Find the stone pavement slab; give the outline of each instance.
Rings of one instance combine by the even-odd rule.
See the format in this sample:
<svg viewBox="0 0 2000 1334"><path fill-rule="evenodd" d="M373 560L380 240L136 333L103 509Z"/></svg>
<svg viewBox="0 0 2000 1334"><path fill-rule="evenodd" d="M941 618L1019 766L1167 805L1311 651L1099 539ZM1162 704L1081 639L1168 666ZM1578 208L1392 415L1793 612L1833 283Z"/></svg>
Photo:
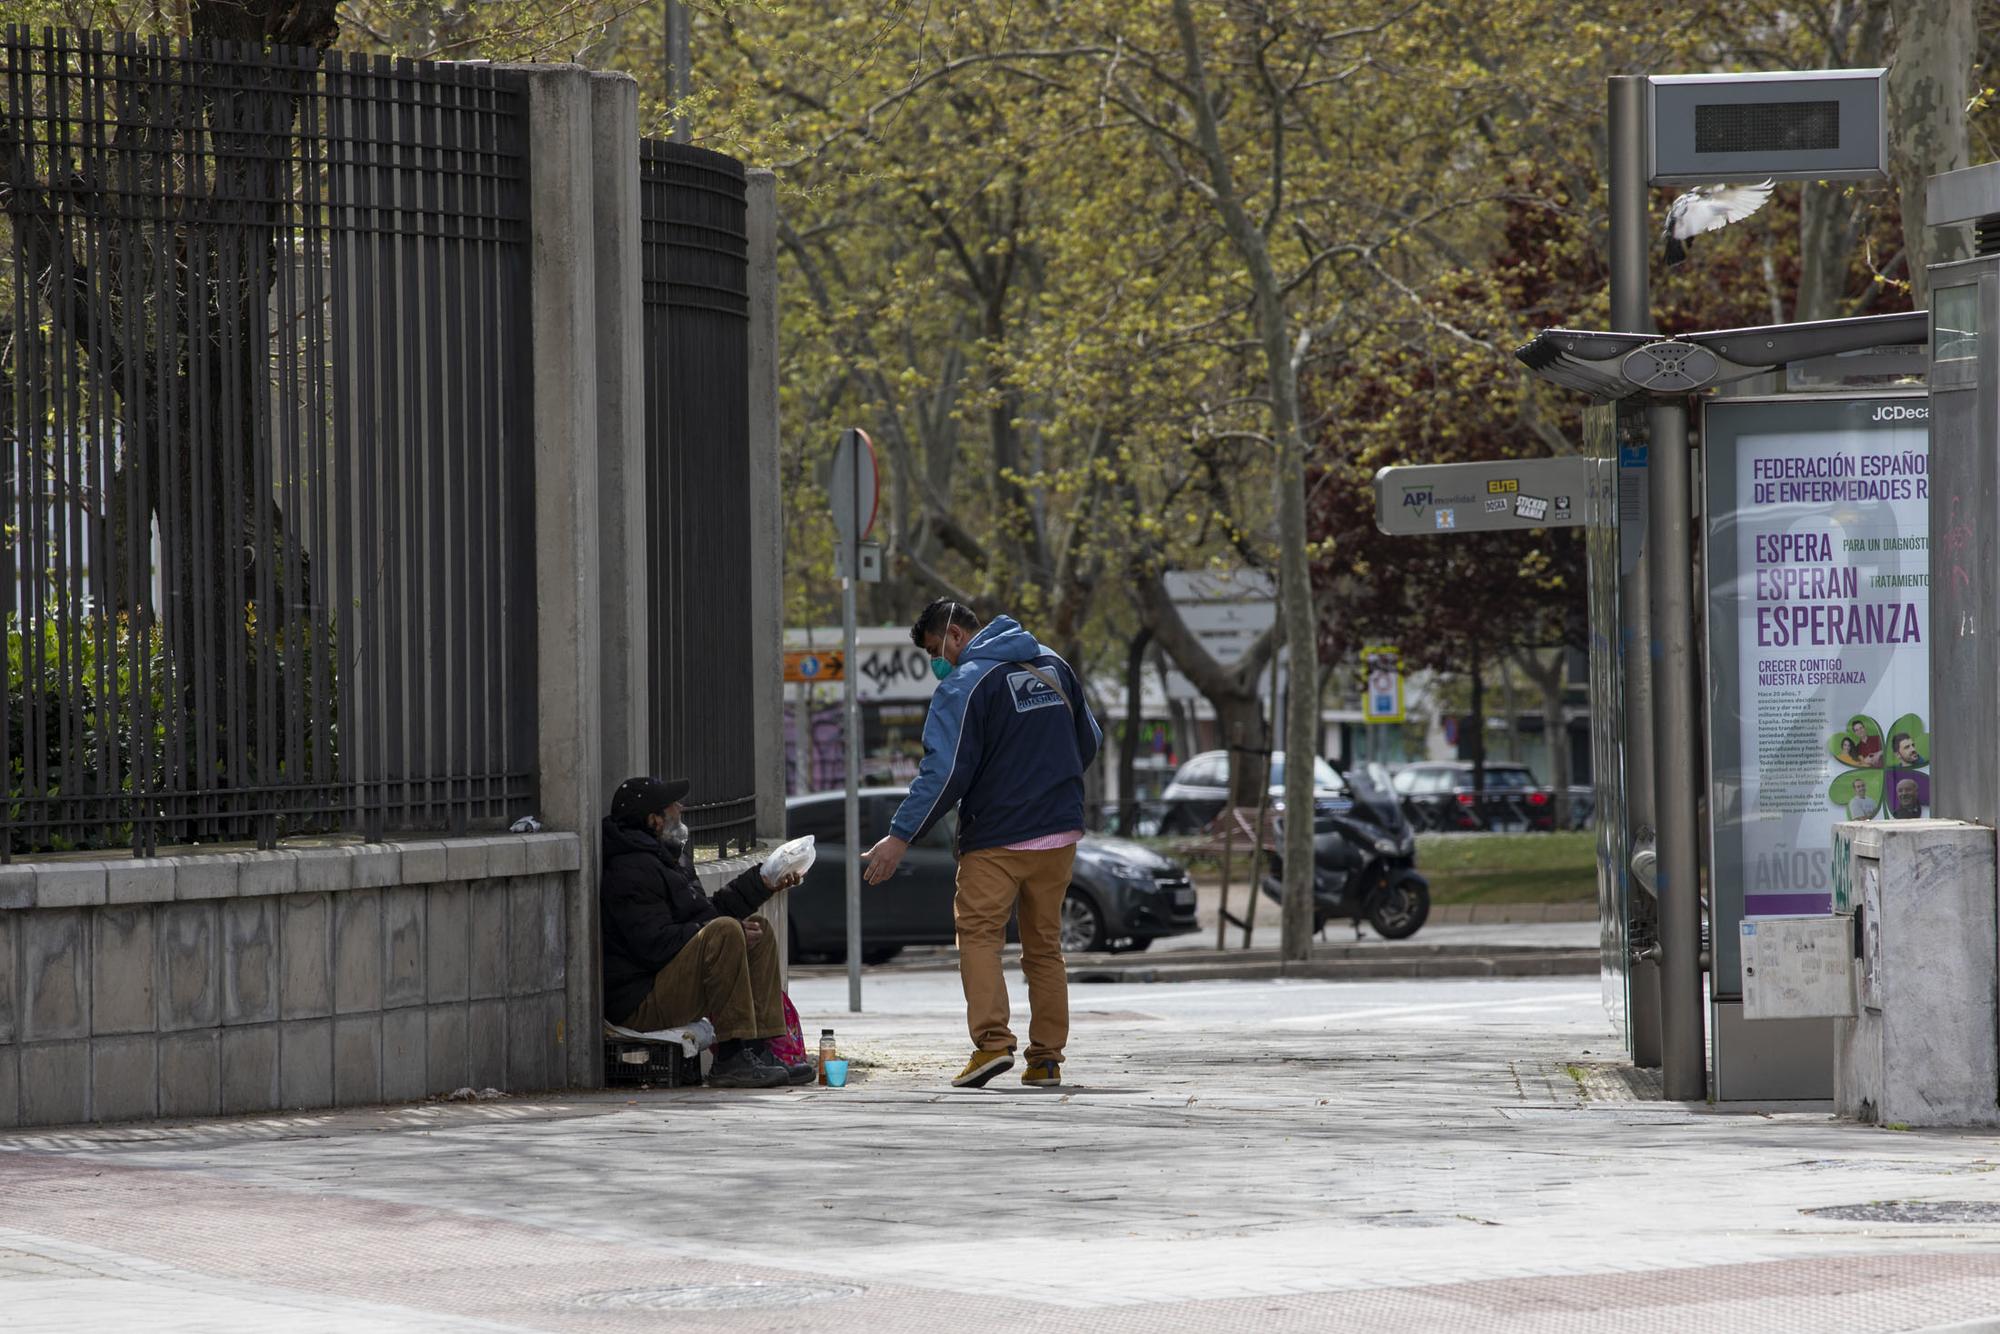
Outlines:
<svg viewBox="0 0 2000 1334"><path fill-rule="evenodd" d="M0 1307L9 1329L501 1328L547 1330L1318 1330L1919 1329L2000 1313L2000 1141L1974 1133L1885 1131L1837 1123L1821 1108L1713 1109L1624 1098L1594 979L1072 987L1071 1083L1060 1090L946 1088L966 1046L953 976L870 977L863 1016L846 1015L844 979L802 979L793 991L809 1028L834 1025L857 1078L848 1090L632 1092L16 1134L0 1139ZM1925 1201L1928 1211L1849 1207Z"/></svg>

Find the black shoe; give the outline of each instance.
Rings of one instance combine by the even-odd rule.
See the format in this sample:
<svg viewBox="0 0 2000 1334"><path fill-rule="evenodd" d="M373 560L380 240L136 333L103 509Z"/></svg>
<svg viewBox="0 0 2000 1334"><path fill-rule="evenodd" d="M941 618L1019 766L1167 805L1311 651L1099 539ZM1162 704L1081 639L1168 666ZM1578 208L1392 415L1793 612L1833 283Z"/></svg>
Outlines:
<svg viewBox="0 0 2000 1334"><path fill-rule="evenodd" d="M810 1063L793 1063L782 1060L773 1052L770 1041L762 1041L752 1048L765 1063L773 1065L787 1073L788 1081L792 1086L813 1083L817 1076L817 1067Z"/></svg>
<svg viewBox="0 0 2000 1334"><path fill-rule="evenodd" d="M781 1087L790 1084L790 1077L784 1067L769 1063L758 1055L754 1049L746 1047L728 1057L716 1060L704 1081L707 1086L715 1088L753 1088L757 1089Z"/></svg>

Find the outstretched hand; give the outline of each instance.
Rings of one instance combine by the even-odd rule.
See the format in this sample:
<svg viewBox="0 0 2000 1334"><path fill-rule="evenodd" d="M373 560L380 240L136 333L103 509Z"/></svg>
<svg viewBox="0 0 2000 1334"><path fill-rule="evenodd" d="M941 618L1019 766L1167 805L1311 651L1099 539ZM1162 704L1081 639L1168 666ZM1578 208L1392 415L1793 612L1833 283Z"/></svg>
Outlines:
<svg viewBox="0 0 2000 1334"><path fill-rule="evenodd" d="M880 884L894 875L909 845L902 839L889 834L877 842L863 857L865 865L863 877L869 884Z"/></svg>
<svg viewBox="0 0 2000 1334"><path fill-rule="evenodd" d="M792 871L774 881L766 880L766 886L774 893L791 888L802 882L804 873L797 871Z"/></svg>

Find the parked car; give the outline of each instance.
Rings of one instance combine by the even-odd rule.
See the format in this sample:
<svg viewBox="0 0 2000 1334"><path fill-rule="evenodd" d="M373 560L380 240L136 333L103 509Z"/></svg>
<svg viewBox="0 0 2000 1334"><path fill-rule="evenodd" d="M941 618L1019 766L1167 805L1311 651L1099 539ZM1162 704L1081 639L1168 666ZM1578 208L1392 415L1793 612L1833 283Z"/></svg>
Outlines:
<svg viewBox="0 0 2000 1334"><path fill-rule="evenodd" d="M1418 830L1445 831L1498 830L1548 830L1553 827L1554 805L1551 791L1541 785L1525 765L1503 762L1486 764L1483 793L1474 787L1474 764L1463 761L1437 761L1409 764L1394 775L1392 782L1411 824Z"/></svg>
<svg viewBox="0 0 2000 1334"><path fill-rule="evenodd" d="M1219 750L1198 754L1183 765L1161 796L1164 808L1159 831L1164 834L1191 834L1201 832L1223 810L1229 795L1229 752ZM1327 760L1314 757L1315 810L1322 814L1344 812L1352 807L1347 783ZM1282 812L1284 806L1285 758L1283 751L1272 754L1269 775L1271 810Z"/></svg>
<svg viewBox="0 0 2000 1334"><path fill-rule="evenodd" d="M1078 846L1071 882L1062 907L1062 947L1066 953L1142 951L1159 937L1192 932L1197 929L1195 892L1186 868L1134 842L1088 834ZM955 813L939 821L905 856L895 876L883 885L861 888L863 962L882 963L911 946L954 944ZM797 961L840 961L846 958L846 846L844 793L828 792L790 798L787 803L787 835L815 835L818 859L804 882L790 891L788 915L792 956ZM860 826L863 851L884 836L907 790L900 788L867 788L860 793Z"/></svg>

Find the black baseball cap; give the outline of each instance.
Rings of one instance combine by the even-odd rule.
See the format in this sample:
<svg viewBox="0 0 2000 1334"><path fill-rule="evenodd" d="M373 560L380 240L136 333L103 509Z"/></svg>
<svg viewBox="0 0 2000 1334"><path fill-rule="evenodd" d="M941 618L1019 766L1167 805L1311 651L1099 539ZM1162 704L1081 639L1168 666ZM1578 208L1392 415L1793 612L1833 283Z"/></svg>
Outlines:
<svg viewBox="0 0 2000 1334"><path fill-rule="evenodd" d="M669 779L647 776L636 776L623 781L614 793L610 807L610 816L618 824L641 825L647 816L659 813L686 797L691 787L690 781L683 778Z"/></svg>

